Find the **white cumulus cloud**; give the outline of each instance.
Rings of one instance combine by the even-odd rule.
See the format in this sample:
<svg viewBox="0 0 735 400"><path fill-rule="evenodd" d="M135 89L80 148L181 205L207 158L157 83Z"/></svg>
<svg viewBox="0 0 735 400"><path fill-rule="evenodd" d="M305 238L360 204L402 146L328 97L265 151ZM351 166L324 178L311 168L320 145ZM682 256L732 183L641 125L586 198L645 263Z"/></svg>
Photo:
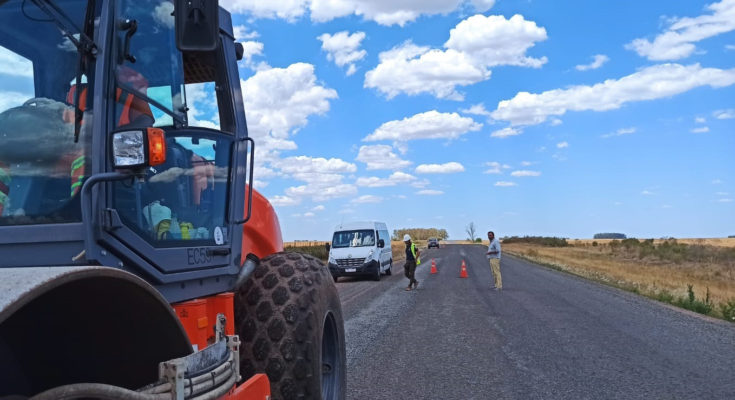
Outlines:
<svg viewBox="0 0 735 400"><path fill-rule="evenodd" d="M268 199L271 204L275 206L282 206L280 207L297 205L300 203L300 199L290 197L286 196L276 195Z"/></svg>
<svg viewBox="0 0 735 400"><path fill-rule="evenodd" d="M366 36L364 32L356 32L351 34L347 31L341 31L332 35L327 33L322 34L318 38L322 43L321 49L327 53L327 60L334 61L337 66L342 67L347 66L348 68L346 73L348 76L354 74L356 70L355 62L359 61L365 57L367 53L364 49L360 49L361 42Z"/></svg>
<svg viewBox="0 0 735 400"><path fill-rule="evenodd" d="M713 112L713 116L717 119L731 119L735 118L735 109L727 109L723 110L717 110Z"/></svg>
<svg viewBox="0 0 735 400"><path fill-rule="evenodd" d="M287 188L285 192L286 197L300 201L300 199L309 197L315 201L320 201L334 198L350 196L356 194L357 190L355 185L343 183L344 174L356 172L356 165L337 158L326 158L302 156L296 156L275 160L270 163L279 170L282 177L288 178L305 182L305 185Z"/></svg>
<svg viewBox="0 0 735 400"><path fill-rule="evenodd" d="M278 1L270 0L222 0L219 4L232 12L243 13L248 13L257 18L278 18L294 21L309 13L311 20L318 22L326 22L336 18L354 15L388 26L395 25L403 26L407 23L415 20L422 15L446 14L461 7L470 6L479 12L484 12L490 9L494 4L494 0L402 0L398 1L388 0L282 0Z"/></svg>
<svg viewBox="0 0 735 400"><path fill-rule="evenodd" d="M556 89L537 94L519 91L513 99L500 101L497 108L491 115L496 120L508 121L513 125L533 125L542 123L550 117L563 115L568 111L604 111L616 109L629 102L659 99L673 96L701 86L708 86L718 88L729 86L735 83L735 69L726 70L714 68L704 68L697 64L686 66L675 64L662 64L644 68L632 74L616 80L612 79L591 86L579 85L564 89Z"/></svg>
<svg viewBox="0 0 735 400"><path fill-rule="evenodd" d="M502 174L501 165L499 162L494 161L492 162L486 162L485 165L486 166L490 168L486 170L485 169L484 174Z"/></svg>
<svg viewBox="0 0 735 400"><path fill-rule="evenodd" d="M560 149L569 147L569 146L568 142L564 141L562 142L557 143L556 147Z"/></svg>
<svg viewBox="0 0 735 400"><path fill-rule="evenodd" d="M694 17L675 18L670 20L670 24L666 30L651 41L643 38L639 38L626 45L627 49L634 50L641 56L653 60L675 60L688 57L697 50L695 43L705 39L735 30L735 0L721 0L720 2L709 4L706 8L710 13Z"/></svg>
<svg viewBox="0 0 735 400"><path fill-rule="evenodd" d="M425 189L423 190L417 191L416 194L421 195L440 195L444 194L444 192L439 190L429 189Z"/></svg>
<svg viewBox="0 0 735 400"><path fill-rule="evenodd" d="M352 200L351 202L356 204L373 203L378 203L382 201L383 199L382 197L373 195L363 195L359 197Z"/></svg>
<svg viewBox="0 0 735 400"><path fill-rule="evenodd" d="M360 147L357 158L358 161L365 163L368 170L396 170L405 168L411 165L411 161L401 159L401 158L392 151L392 147L388 145L365 145Z"/></svg>
<svg viewBox="0 0 735 400"><path fill-rule="evenodd" d="M701 126L703 127L699 127L691 129L691 132L694 133L706 133L710 131L709 127L707 126Z"/></svg>
<svg viewBox="0 0 735 400"><path fill-rule="evenodd" d="M0 45L0 74L30 78L33 78L33 64L28 60L5 48Z"/></svg>
<svg viewBox="0 0 735 400"><path fill-rule="evenodd" d="M243 47L243 57L241 61L246 67L252 68L254 67L253 60L253 56L258 56L263 54L264 44L260 42L254 41L245 41L241 43Z"/></svg>
<svg viewBox="0 0 735 400"><path fill-rule="evenodd" d="M475 122L471 117L463 117L456 113L441 113L435 110L433 110L399 120L390 121L383 124L372 133L363 139L363 141L392 140L398 142L403 142L420 139L455 139L470 131L476 131L482 128L482 124Z"/></svg>
<svg viewBox="0 0 735 400"><path fill-rule="evenodd" d="M256 140L256 171L270 162L278 163L280 152L284 150L295 150L298 146L289 138L307 124L310 116L327 114L330 108L330 101L338 97L337 92L318 83L314 71L313 64L297 63L284 68L269 68L260 70L248 79L241 82L244 104L246 109L249 135Z"/></svg>
<svg viewBox="0 0 735 400"><path fill-rule="evenodd" d="M575 69L582 71L592 70L600 68L604 64L609 61L609 57L605 55L599 54L593 56L593 61L589 64L579 65L575 66Z"/></svg>
<svg viewBox="0 0 735 400"><path fill-rule="evenodd" d="M490 137L502 138L500 139L505 138L513 136L520 135L522 132L522 130L517 128L510 127L506 127L495 131L491 133Z"/></svg>
<svg viewBox="0 0 735 400"><path fill-rule="evenodd" d="M357 189L355 185L349 184L338 184L332 185L312 184L286 188L286 196L293 198L303 198L310 197L315 201L322 201L336 198L352 196L357 193Z"/></svg>
<svg viewBox="0 0 735 400"><path fill-rule="evenodd" d="M418 46L409 41L379 54L380 64L366 73L364 87L375 88L390 99L400 94L415 95L426 93L443 99L462 100L464 96L456 90L458 86L467 86L489 79L491 75L490 67L507 65L538 68L548 61L546 57L536 58L527 56L526 52L537 42L546 40L547 36L545 29L519 15L507 19L503 16L486 16L478 14L463 20L452 29L443 49L435 49L425 46Z"/></svg>
<svg viewBox="0 0 735 400"><path fill-rule="evenodd" d="M614 132L602 135L600 136L603 138L608 138L617 136L621 136L635 133L637 129L635 127L631 127L629 128L623 128L619 129Z"/></svg>
<svg viewBox="0 0 735 400"><path fill-rule="evenodd" d="M537 177L541 175L541 172L537 171L525 170L516 170L511 173L511 176L518 177Z"/></svg>
<svg viewBox="0 0 735 400"><path fill-rule="evenodd" d="M494 186L501 187L508 187L517 186L517 184L513 182L505 181L497 181Z"/></svg>
<svg viewBox="0 0 735 400"><path fill-rule="evenodd" d="M396 171L387 178L371 177L362 177L357 179L356 184L357 186L370 187L382 187L395 186L401 184L414 182L417 178L415 176L400 171Z"/></svg>
<svg viewBox="0 0 735 400"><path fill-rule="evenodd" d="M307 124L309 115L322 115L331 109L329 101L338 97L336 90L324 87L317 83L313 65L304 63L296 63L284 68L273 68L259 71L242 83L243 96L247 113L249 134L257 138L270 135L276 138L286 138L297 129Z"/></svg>
<svg viewBox="0 0 735 400"><path fill-rule="evenodd" d="M472 106L466 109L460 109L460 113L461 112L465 114L478 115L489 117L491 114L491 112L485 109L485 107L483 103L479 103L479 104L472 105Z"/></svg>
<svg viewBox="0 0 735 400"><path fill-rule="evenodd" d="M233 27L233 32L236 41L241 41L253 39L257 38L260 36L258 32L254 31L249 31L245 25L237 25Z"/></svg>
<svg viewBox="0 0 735 400"><path fill-rule="evenodd" d="M419 174L444 174L457 173L465 171L465 169L460 163L456 162L449 162L442 164L424 164L417 166L415 172Z"/></svg>

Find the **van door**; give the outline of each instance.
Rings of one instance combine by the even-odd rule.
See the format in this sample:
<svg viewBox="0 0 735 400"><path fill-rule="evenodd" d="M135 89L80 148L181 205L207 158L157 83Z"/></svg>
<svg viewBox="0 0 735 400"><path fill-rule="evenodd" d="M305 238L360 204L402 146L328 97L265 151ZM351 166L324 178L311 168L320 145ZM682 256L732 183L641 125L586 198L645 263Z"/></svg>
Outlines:
<svg viewBox="0 0 735 400"><path fill-rule="evenodd" d="M374 250L377 255L375 258L379 264L378 268L382 274L384 270L383 257L382 248L379 247L379 240L382 238L378 229L374 230L375 239L376 237Z"/></svg>
<svg viewBox="0 0 735 400"><path fill-rule="evenodd" d="M379 260L381 266L381 270L384 271L388 269L389 262L390 258L390 250L389 252L390 241L386 234L387 231L382 230L377 228L377 238L384 240L384 247L378 249L380 255Z"/></svg>

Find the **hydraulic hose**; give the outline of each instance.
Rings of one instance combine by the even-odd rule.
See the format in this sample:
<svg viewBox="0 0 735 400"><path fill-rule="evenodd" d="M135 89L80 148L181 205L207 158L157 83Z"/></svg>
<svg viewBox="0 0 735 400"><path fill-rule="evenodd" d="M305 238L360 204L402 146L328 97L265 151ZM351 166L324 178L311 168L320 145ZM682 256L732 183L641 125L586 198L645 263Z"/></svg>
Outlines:
<svg viewBox="0 0 735 400"><path fill-rule="evenodd" d="M96 398L104 400L171 400L171 394L149 394L141 393L115 386L97 383L77 383L53 388L31 397L29 400L67 400L83 398Z"/></svg>
<svg viewBox="0 0 735 400"><path fill-rule="evenodd" d="M94 383L80 383L61 386L48 390L30 398L29 400L68 400L93 397L103 400L171 400L171 384L166 382L147 388L140 392L106 384ZM187 400L212 400L217 399L225 394L234 387L238 378L233 369L233 361L230 360L209 373L201 375L185 380L184 389L184 394Z"/></svg>

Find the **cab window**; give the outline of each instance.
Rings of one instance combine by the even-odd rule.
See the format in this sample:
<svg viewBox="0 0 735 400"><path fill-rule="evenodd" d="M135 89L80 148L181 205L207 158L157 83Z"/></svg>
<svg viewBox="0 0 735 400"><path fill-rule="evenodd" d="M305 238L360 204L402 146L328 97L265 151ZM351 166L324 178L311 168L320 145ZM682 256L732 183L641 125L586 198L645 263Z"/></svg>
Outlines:
<svg viewBox="0 0 735 400"><path fill-rule="evenodd" d="M145 179L130 183L122 183L117 185L115 197L116 207L123 220L123 222L156 247L164 247L196 244L207 245L223 245L226 234L227 191L229 175L232 141L226 138L221 138L192 135L167 138L166 162L162 165L147 168Z"/></svg>

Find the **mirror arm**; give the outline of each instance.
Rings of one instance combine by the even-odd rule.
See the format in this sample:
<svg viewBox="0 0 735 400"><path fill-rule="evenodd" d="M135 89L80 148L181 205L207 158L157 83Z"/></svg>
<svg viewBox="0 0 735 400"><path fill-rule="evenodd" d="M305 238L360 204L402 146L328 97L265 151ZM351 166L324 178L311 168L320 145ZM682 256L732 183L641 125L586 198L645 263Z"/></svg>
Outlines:
<svg viewBox="0 0 735 400"><path fill-rule="evenodd" d="M127 30L125 37L124 49L124 53L123 55L124 59L130 61L131 63L135 63L136 59L130 52L130 44L132 36L136 33L137 29L137 20L126 20L120 24L120 29Z"/></svg>

